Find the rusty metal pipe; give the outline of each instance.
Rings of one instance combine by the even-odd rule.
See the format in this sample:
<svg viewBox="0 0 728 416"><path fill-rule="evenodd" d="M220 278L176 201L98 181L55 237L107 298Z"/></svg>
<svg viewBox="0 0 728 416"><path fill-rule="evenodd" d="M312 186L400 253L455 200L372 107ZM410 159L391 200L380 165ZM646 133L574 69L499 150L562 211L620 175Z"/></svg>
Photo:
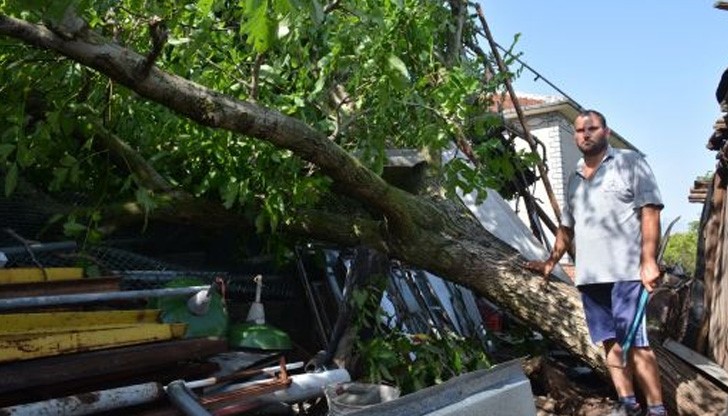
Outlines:
<svg viewBox="0 0 728 416"><path fill-rule="evenodd" d="M110 292L102 293L90 293L25 297L0 300L0 310L6 310L50 306L90 303L102 301L123 300L137 299L151 297L189 296L204 290L209 290L209 285L207 286L197 286L177 288L170 288L143 290Z"/></svg>
<svg viewBox="0 0 728 416"><path fill-rule="evenodd" d="M44 415L75 416L86 415L143 404L154 401L164 396L164 390L161 384L153 382L140 384L76 395L8 407L0 409L0 415Z"/></svg>

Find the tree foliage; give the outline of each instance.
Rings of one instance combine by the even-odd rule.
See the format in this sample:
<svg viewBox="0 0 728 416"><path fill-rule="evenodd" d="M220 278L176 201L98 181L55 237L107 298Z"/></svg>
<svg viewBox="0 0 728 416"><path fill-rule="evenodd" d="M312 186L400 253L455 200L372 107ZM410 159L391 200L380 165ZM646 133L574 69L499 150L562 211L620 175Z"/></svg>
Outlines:
<svg viewBox="0 0 728 416"><path fill-rule="evenodd" d="M474 24L467 19L458 32L456 11L446 3L423 0L407 0L331 2L289 0L109 1L94 2L74 0L32 1L5 0L2 13L43 24L68 39L92 32L103 36L98 42L112 41L154 59L149 64L233 98L253 103L299 120L323 134L376 173L382 173L387 148L414 148L435 156L464 138L482 164L475 167L456 158L442 166L442 183L451 194L456 186L468 192L502 185L514 175L513 155L500 135L500 118L488 110L490 96L498 87L498 81L484 82L485 64L478 57L453 48L452 36L462 34L456 45L477 44ZM82 192L96 208L133 199L147 214L164 203L163 192L173 188L220 204L247 217L259 231L275 230L301 208L316 206L329 191L332 179L292 152L230 131L212 129L183 118L163 106L140 99L139 95L78 62L6 38L0 56L0 90L7 101L0 111L0 161L5 169L5 194L13 193L20 174L50 192ZM113 135L139 155L159 176L155 183L104 144L103 136Z"/></svg>
<svg viewBox="0 0 728 416"><path fill-rule="evenodd" d="M694 221L690 223L687 232L675 233L670 236L663 256L663 262L669 266L678 266L682 268L688 276L693 276L696 268L699 221Z"/></svg>

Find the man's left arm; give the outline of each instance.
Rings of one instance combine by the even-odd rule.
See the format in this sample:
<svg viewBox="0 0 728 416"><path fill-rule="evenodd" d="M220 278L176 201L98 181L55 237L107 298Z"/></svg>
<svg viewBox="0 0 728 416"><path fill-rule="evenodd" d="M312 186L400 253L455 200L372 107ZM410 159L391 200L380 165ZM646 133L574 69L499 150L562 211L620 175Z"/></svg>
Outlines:
<svg viewBox="0 0 728 416"><path fill-rule="evenodd" d="M661 274L657 260L657 256L659 248L660 234L660 215L661 207L655 205L649 204L641 207L641 231L642 235L641 250L640 275L643 284L649 293L653 291L657 284Z"/></svg>

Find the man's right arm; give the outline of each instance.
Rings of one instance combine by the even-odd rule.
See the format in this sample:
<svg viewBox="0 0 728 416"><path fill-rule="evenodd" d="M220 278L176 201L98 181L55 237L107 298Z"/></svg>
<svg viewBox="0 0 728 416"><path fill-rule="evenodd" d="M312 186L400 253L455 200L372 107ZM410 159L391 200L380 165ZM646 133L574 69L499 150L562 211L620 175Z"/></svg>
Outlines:
<svg viewBox="0 0 728 416"><path fill-rule="evenodd" d="M557 229L556 240L553 249L548 259L544 261L530 261L525 264L525 267L538 273L542 274L545 280L549 280L552 271L571 245L573 240L573 229L562 225Z"/></svg>

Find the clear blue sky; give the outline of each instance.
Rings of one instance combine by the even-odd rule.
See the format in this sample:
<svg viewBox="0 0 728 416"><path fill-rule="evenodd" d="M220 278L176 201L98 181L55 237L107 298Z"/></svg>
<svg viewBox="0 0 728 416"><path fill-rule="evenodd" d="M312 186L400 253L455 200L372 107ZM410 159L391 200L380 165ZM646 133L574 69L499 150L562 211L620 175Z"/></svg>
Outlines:
<svg viewBox="0 0 728 416"><path fill-rule="evenodd" d="M495 41L505 48L511 45L516 34L522 34L513 51L522 52L521 59L584 107L597 109L604 113L611 128L645 153L659 183L666 207L663 213L663 225L677 217L682 218L673 231L684 231L690 221L698 220L702 205L688 203L687 198L694 179L715 168L715 153L705 148L715 122L722 114L715 98L715 90L723 71L728 67L728 11L713 8L715 0L687 0L673 1L639 0L592 1L479 0ZM533 82L534 75L525 70L516 84L516 90L540 94L559 95L543 82Z"/></svg>

